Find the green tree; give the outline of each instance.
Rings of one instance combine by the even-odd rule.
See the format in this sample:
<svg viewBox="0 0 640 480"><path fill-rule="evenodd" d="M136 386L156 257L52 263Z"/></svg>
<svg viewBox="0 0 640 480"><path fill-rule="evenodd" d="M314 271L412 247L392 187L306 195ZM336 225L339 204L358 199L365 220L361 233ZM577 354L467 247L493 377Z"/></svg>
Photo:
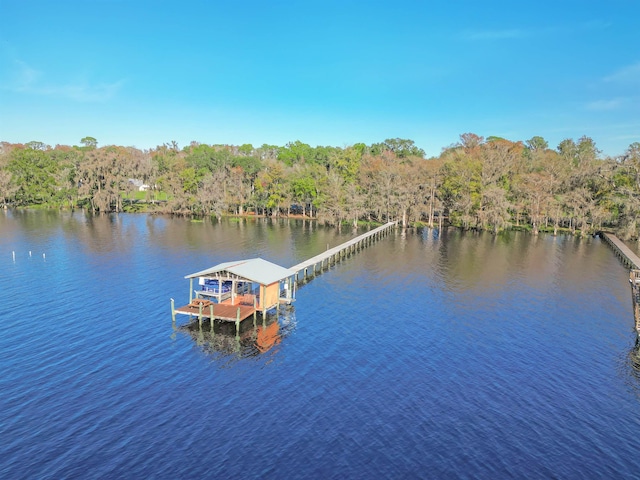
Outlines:
<svg viewBox="0 0 640 480"><path fill-rule="evenodd" d="M57 172L57 165L53 159L44 151L40 149L36 150L29 148L13 149L10 155L10 160L6 169L11 173L11 183L16 187L15 194L16 202L20 205L43 204L53 197L56 191L56 185L55 176Z"/></svg>
<svg viewBox="0 0 640 480"><path fill-rule="evenodd" d="M348 183L354 183L357 177L362 159L362 150L354 146L343 149L336 149L331 155L328 161L330 170L334 171L338 174Z"/></svg>
<svg viewBox="0 0 640 480"><path fill-rule="evenodd" d="M182 183L182 188L184 193L193 194L197 193L199 184L204 177L205 173L204 169L197 170L192 167L188 167L181 172L179 176Z"/></svg>
<svg viewBox="0 0 640 480"><path fill-rule="evenodd" d="M313 174L313 167L306 166L302 167L294 168L294 172L291 177L290 184L292 201L296 204L302 207L304 217L312 207L312 206L318 195L317 184Z"/></svg>
<svg viewBox="0 0 640 480"><path fill-rule="evenodd" d="M9 171L4 169L0 169L0 206L6 206L12 198L19 187L12 182L12 175Z"/></svg>
<svg viewBox="0 0 640 480"><path fill-rule="evenodd" d="M48 145L42 142L38 141L31 141L27 143L26 142L25 147L26 147L33 150L48 151L52 148Z"/></svg>
<svg viewBox="0 0 640 480"><path fill-rule="evenodd" d="M278 216L280 212L280 208L289 196L288 187L286 182L285 165L278 161L270 160L264 162L264 169L259 173L255 182L256 192L259 198L258 205L267 210L271 215Z"/></svg>
<svg viewBox="0 0 640 480"><path fill-rule="evenodd" d="M97 140L93 137L87 136L88 137L83 137L80 141L81 144L83 144L84 148L90 150L97 148L97 144L98 144Z"/></svg>
<svg viewBox="0 0 640 480"><path fill-rule="evenodd" d="M296 140L296 141L287 143L286 146L279 148L277 158L287 166L293 166L294 164L301 163L312 160L314 155L313 149L309 145Z"/></svg>
<svg viewBox="0 0 640 480"><path fill-rule="evenodd" d="M402 159L413 156L417 157L424 158L425 154L424 150L421 149L416 146L414 141L409 139L394 138L390 139L387 139L382 143L375 144L371 145L370 150L371 155L376 156L381 154L385 151L393 152L397 157Z"/></svg>
<svg viewBox="0 0 640 480"><path fill-rule="evenodd" d="M249 144L244 144L238 147L238 153L241 155L245 156L249 156L253 155L254 151L254 149L253 145Z"/></svg>
<svg viewBox="0 0 640 480"><path fill-rule="evenodd" d="M537 151L546 150L548 147L548 143L543 137L539 136L535 136L525 142L526 145L529 151Z"/></svg>

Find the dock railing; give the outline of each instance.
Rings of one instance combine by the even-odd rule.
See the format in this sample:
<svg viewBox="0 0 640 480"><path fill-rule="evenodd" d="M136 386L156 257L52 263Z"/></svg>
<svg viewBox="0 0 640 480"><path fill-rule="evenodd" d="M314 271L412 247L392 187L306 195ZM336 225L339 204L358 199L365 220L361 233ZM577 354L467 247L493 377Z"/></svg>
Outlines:
<svg viewBox="0 0 640 480"><path fill-rule="evenodd" d="M350 255L371 244L386 235L392 228L396 228L397 222L393 221L369 231L337 246L329 249L313 257L290 268L293 273L294 277L296 283L307 278L310 273L315 273L329 267L331 263L335 264Z"/></svg>
<svg viewBox="0 0 640 480"><path fill-rule="evenodd" d="M612 233L608 232L600 232L600 236L612 249L624 264L630 268L629 277L632 293L633 308L635 329L638 336L640 337L640 258L622 241Z"/></svg>

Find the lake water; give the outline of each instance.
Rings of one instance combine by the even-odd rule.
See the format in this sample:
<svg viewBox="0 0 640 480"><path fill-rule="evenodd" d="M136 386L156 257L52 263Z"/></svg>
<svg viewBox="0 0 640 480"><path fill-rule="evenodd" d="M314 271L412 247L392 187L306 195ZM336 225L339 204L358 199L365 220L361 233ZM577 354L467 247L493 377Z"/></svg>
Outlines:
<svg viewBox="0 0 640 480"><path fill-rule="evenodd" d="M188 303L189 285L183 276L227 260L260 257L288 267L354 236L350 228L341 232L298 221L246 220L215 223L141 215L86 216L82 213L0 212L0 477L8 479L119 478L483 478L637 478L640 462L636 449L640 431L640 387L628 272L601 240L510 233L501 236L434 230L392 234L300 287L295 304L254 327L251 319L245 321L240 341L218 330L171 328L170 297L179 305Z"/></svg>

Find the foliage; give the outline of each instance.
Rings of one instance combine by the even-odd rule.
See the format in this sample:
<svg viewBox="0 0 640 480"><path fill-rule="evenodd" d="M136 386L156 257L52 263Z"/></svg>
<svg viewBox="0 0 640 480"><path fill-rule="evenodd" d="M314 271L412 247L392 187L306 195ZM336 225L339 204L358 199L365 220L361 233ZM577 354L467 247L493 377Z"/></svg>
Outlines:
<svg viewBox="0 0 640 480"><path fill-rule="evenodd" d="M194 142L180 150L175 140L146 151L120 146L99 147L94 137L83 137L80 147L50 146L36 140L25 144L0 143L0 205L87 208L94 212L153 211L191 215L242 215L248 212L275 216L295 213L337 226L396 220L403 225L435 225L445 222L464 228L496 232L510 228L555 232L566 231L584 235L605 227L614 229L627 238L640 238L640 142L632 143L621 158L602 158L592 138L565 139L553 150L540 135L519 143L494 136L484 138L473 133L462 133L459 142L444 149L438 158L424 159L424 152L409 139L392 138L368 146L362 142L345 148L309 145L298 140L282 145L210 145Z"/></svg>

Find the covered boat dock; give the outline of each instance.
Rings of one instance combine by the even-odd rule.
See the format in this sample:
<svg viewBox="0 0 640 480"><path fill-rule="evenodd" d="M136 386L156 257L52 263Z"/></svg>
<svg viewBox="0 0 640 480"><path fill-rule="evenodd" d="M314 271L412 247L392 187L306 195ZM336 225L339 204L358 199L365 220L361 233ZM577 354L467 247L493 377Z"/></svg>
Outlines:
<svg viewBox="0 0 640 480"><path fill-rule="evenodd" d="M176 309L172 298L172 315L174 322L176 314L196 316L202 324L203 318L234 322L239 326L239 322L261 311L263 318L269 310L279 307L280 303L291 303L295 296L294 273L290 270L260 258L226 262L184 277L189 280L189 304Z"/></svg>
<svg viewBox="0 0 640 480"><path fill-rule="evenodd" d="M261 313L264 320L268 311L274 308L278 308L281 303L289 304L294 301L298 282L307 282L311 274L315 275L370 245L382 238L398 225L396 221L388 223L367 232L339 245L311 258L288 269L260 258L220 263L213 267L185 276L189 281L189 304L176 308L172 298L171 302L172 318L175 325L176 314L180 314L198 318L201 328L203 319L236 322L236 331L238 335L241 321L253 315L255 321L257 312Z"/></svg>

